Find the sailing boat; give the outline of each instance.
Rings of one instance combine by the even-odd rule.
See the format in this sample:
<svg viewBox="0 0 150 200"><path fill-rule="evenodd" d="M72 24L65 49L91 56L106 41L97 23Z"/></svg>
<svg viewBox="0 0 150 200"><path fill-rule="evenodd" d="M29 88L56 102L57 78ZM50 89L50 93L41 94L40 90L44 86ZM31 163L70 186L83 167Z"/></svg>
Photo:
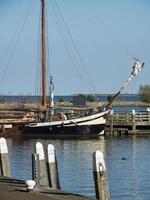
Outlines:
<svg viewBox="0 0 150 200"><path fill-rule="evenodd" d="M133 70L130 76L123 86L121 88L107 105L102 107L98 107L96 112L90 114L86 116L74 118L72 119L68 119L64 116L55 121L52 120L43 122L31 123L25 126L24 129L23 133L27 135L28 134L35 136L37 136L37 134L40 134L44 136L53 137L78 137L76 138L83 137L87 137L94 138L104 134L104 132L106 121L106 115L110 112L111 108L110 107L115 99L122 93L123 89L127 87L128 83L140 72L144 65L144 63L137 59L135 59ZM42 23L41 21L42 29L42 106L46 107L46 42L45 31L46 27L45 18L45 0L41 0L42 10Z"/></svg>

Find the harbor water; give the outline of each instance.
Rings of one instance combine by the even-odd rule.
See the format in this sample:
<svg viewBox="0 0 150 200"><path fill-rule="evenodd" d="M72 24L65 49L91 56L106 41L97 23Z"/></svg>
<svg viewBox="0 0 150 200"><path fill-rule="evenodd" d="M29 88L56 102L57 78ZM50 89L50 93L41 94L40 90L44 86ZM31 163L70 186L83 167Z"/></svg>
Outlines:
<svg viewBox="0 0 150 200"><path fill-rule="evenodd" d="M100 139L92 140L64 140L32 139L25 139L15 140L9 139L7 140L9 151L10 162L12 175L13 177L26 180L27 179L31 179L31 155L35 150L35 143L38 141L42 142L45 148L46 148L48 144L54 144L56 150L58 163L60 182L62 189L68 192L76 193L88 196L94 199L95 197L95 193L93 176L92 165L92 155L94 151L99 150L103 152L106 163L111 199L118 200L150 200L150 150L150 136L122 136L120 137L107 137L109 138L101 137Z"/></svg>

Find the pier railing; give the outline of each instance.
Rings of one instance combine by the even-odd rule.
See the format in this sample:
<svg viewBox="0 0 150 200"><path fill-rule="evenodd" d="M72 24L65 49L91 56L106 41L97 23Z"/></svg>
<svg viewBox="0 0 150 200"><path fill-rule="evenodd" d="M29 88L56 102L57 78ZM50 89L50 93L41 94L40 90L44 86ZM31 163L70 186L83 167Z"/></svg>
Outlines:
<svg viewBox="0 0 150 200"><path fill-rule="evenodd" d="M147 111L143 112L135 112L134 110L131 112L112 112L108 118L108 121L113 120L113 122L118 123L128 123L133 122L133 120L136 122L150 122L150 112Z"/></svg>
<svg viewBox="0 0 150 200"><path fill-rule="evenodd" d="M150 111L139 112L135 112L135 110L130 111L132 112L116 112L112 111L108 117L107 120L106 126L105 133L107 132L109 134L114 134L114 133L118 135L118 131L120 135L121 134L129 134L141 131L145 131L150 133Z"/></svg>

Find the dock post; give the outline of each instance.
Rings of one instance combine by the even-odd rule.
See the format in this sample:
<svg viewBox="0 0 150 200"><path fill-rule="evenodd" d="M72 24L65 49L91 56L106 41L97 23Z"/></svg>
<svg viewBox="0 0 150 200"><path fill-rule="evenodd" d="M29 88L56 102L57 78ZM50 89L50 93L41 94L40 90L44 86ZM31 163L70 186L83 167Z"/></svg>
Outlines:
<svg viewBox="0 0 150 200"><path fill-rule="evenodd" d="M0 138L0 159L1 171L1 175L4 176L9 177L11 176L10 169L9 158L8 154L8 150L6 140L5 138Z"/></svg>
<svg viewBox="0 0 150 200"><path fill-rule="evenodd" d="M58 172L57 160L56 156L55 147L51 144L49 144L47 148L48 156L47 168L48 172L49 186L56 189L60 189L59 177Z"/></svg>
<svg viewBox="0 0 150 200"><path fill-rule="evenodd" d="M36 153L39 154L39 186L44 187L48 187L48 180L46 166L44 151L43 146L40 142L37 142L36 145Z"/></svg>
<svg viewBox="0 0 150 200"><path fill-rule="evenodd" d="M4 133L5 131L5 124L2 124L1 127L1 132Z"/></svg>
<svg viewBox="0 0 150 200"><path fill-rule="evenodd" d="M38 188L39 184L39 154L34 153L33 155L32 153L32 178L35 182L35 187Z"/></svg>
<svg viewBox="0 0 150 200"><path fill-rule="evenodd" d="M111 110L110 115L110 135L114 134L113 133L113 118L114 112L115 111Z"/></svg>
<svg viewBox="0 0 150 200"><path fill-rule="evenodd" d="M108 188L107 177L105 163L103 155L103 153L99 151L97 151L93 153L93 172L95 184L96 198L100 200L110 200L110 197Z"/></svg>
<svg viewBox="0 0 150 200"><path fill-rule="evenodd" d="M135 131L136 131L136 127L135 114L136 116L135 110L132 110L132 130Z"/></svg>

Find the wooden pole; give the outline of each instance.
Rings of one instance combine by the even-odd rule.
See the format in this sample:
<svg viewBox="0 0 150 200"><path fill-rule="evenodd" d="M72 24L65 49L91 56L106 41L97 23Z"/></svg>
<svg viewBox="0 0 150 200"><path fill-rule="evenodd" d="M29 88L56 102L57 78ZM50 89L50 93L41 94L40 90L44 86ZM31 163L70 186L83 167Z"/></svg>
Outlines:
<svg viewBox="0 0 150 200"><path fill-rule="evenodd" d="M36 145L36 153L39 154L39 186L44 187L48 187L48 180L46 166L44 151L43 146L40 142L37 142Z"/></svg>
<svg viewBox="0 0 150 200"><path fill-rule="evenodd" d="M5 138L0 138L0 156L1 172L2 176L6 176L9 177L11 176L10 171L10 166L9 161L8 150L6 140Z"/></svg>
<svg viewBox="0 0 150 200"><path fill-rule="evenodd" d="M109 200L110 198L108 187L107 178L105 163L103 155L103 153L99 151L97 151L93 153L93 172L95 184L96 198L100 200Z"/></svg>
<svg viewBox="0 0 150 200"><path fill-rule="evenodd" d="M49 182L49 186L56 189L60 189L59 177L58 173L58 169L56 156L55 147L51 144L49 144L47 148L48 154L48 160L47 164L48 174Z"/></svg>

